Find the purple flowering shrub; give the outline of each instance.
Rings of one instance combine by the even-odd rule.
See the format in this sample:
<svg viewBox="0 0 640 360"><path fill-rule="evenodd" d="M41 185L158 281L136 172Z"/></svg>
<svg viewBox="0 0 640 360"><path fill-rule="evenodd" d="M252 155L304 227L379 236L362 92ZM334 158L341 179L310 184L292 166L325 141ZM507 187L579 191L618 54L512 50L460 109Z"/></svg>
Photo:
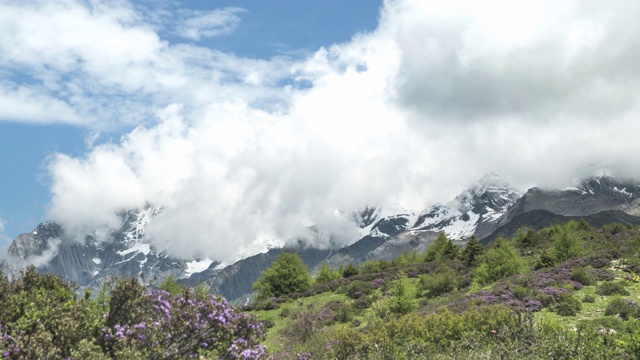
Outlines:
<svg viewBox="0 0 640 360"><path fill-rule="evenodd" d="M105 313L105 317L109 319L108 324L102 329L104 346L114 355L133 352L145 358L158 359L166 359L196 357L202 355L227 359L259 359L265 357L265 349L258 344L264 337L264 326L248 315L240 312L232 307L223 299L210 295L206 297L198 297L192 290L186 290L176 296L162 290L152 290L131 302L138 304L139 308L128 308L131 321L114 324L111 320L112 312L117 314L118 308L111 308L109 313Z"/></svg>
<svg viewBox="0 0 640 360"><path fill-rule="evenodd" d="M264 326L254 318L235 309L222 299L190 290L174 295L161 291L150 291L136 280L121 279L110 284L93 300L88 291L83 298L78 298L76 286L53 275L43 275L30 268L23 272L21 277L10 281L0 272L0 357L10 359L179 359L188 358L225 359L260 359L266 357L265 348L258 344L264 339Z"/></svg>

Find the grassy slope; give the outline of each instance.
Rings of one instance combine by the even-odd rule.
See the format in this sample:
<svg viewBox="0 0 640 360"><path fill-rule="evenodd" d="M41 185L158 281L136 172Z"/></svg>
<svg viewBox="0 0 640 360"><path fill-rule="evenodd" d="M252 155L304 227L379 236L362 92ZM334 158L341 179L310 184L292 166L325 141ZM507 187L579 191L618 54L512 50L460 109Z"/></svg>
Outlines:
<svg viewBox="0 0 640 360"><path fill-rule="evenodd" d="M312 303L317 309L332 300L337 300L346 304L353 304L354 300L347 297L342 290L328 291L319 294L290 301L281 304L279 309L272 310L250 311L264 321L273 321L275 326L269 330L265 343L271 351L281 350L282 339L280 331L290 323L291 319L281 316L282 309L287 307L294 309L301 305L306 307ZM582 309L577 316L560 316L546 307L535 314L536 321L541 322L549 321L568 327L578 326L582 320L591 320L603 317L608 303L612 297L595 295L595 285L594 284L572 292L581 301L586 294L594 294L596 299L594 303L582 303ZM635 248L639 241L632 239L639 238L640 230L628 230L623 234L611 235L605 231L597 230L584 234L583 241L589 241L583 244L583 250L582 257L587 257L593 252L611 252L616 237L625 239L624 245L628 247L622 249L630 253L637 254L640 249ZM460 301L469 291L469 287L459 291L443 295L429 300L416 296L412 300L417 311L431 311L435 308L447 306L453 302ZM371 308L358 311L354 314L354 321L346 324L336 322L326 327L329 331L349 326L363 329L366 325L366 318L372 312ZM630 293L626 298L640 303L640 283L628 281L627 289ZM418 288L418 278L409 278L407 284L410 293L417 294ZM619 267L612 268L617 278L630 280L630 275ZM406 274L416 269L415 264L406 267L393 269L394 274ZM546 243L540 245L526 258L532 267L537 251L550 245ZM382 289L377 289L373 296L382 296ZM492 289L498 282L484 287L483 290ZM395 281L387 283L387 288L392 287ZM634 248L628 249L630 243ZM630 237L633 241L629 242Z"/></svg>

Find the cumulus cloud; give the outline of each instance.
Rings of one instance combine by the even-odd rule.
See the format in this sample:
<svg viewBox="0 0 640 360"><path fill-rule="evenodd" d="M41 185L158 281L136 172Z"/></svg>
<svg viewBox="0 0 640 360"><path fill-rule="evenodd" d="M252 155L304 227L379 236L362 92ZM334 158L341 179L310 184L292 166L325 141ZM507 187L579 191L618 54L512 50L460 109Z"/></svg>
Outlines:
<svg viewBox="0 0 640 360"><path fill-rule="evenodd" d="M180 18L175 31L177 35L189 39L198 41L204 38L226 35L234 31L240 22L239 14L246 11L244 9L236 7L228 7L226 8L218 9L211 11L204 11L182 10L179 11Z"/></svg>
<svg viewBox="0 0 640 360"><path fill-rule="evenodd" d="M637 176L640 163L635 137L640 131L638 98L640 73L636 66L640 48L640 26L634 18L634 4L615 2L605 8L595 1L553 2L457 1L388 1L383 6L377 30L355 36L351 41L320 49L306 59L245 59L194 45L171 45L131 7L106 3L42 3L39 8L6 5L16 42L0 34L0 50L16 47L7 55L0 55L0 67L19 70L30 69L51 97L66 103L78 114L92 114L85 124L92 128L120 122L140 125L114 142L95 146L82 158L56 153L47 165L52 179L50 217L77 232L118 227L119 212L152 204L165 208L147 231L159 247L169 244L177 256L205 255L224 262L260 241L306 235L313 224L343 243L355 240L352 225L334 210L348 211L372 204L399 203L418 212L435 201L447 201L484 174L493 170L522 190L531 185L566 186L573 179L606 168L620 175ZM43 17L44 27L66 34L66 28L82 24L92 36L104 36L116 48L113 54L90 41L91 37L74 32L39 43L19 17L23 12ZM60 24L69 11L74 15L71 24Z"/></svg>

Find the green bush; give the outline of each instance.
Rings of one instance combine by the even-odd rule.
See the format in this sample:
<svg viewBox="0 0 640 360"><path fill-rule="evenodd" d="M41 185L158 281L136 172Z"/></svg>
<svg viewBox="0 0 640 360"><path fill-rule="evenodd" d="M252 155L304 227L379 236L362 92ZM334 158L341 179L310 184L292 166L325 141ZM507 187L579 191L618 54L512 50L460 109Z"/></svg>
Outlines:
<svg viewBox="0 0 640 360"><path fill-rule="evenodd" d="M558 315L565 316L575 316L580 311L582 307L581 303L574 295L566 293L560 293L558 296L557 302L555 310Z"/></svg>
<svg viewBox="0 0 640 360"><path fill-rule="evenodd" d="M596 297L592 294L585 294L582 300L583 303L595 303L596 299Z"/></svg>
<svg viewBox="0 0 640 360"><path fill-rule="evenodd" d="M391 299L390 309L393 313L400 314L404 315L410 312L415 308L414 304L412 300L414 296L411 293L409 288L407 284L407 280L404 276L401 279L397 280L393 288L393 295Z"/></svg>
<svg viewBox="0 0 640 360"><path fill-rule="evenodd" d="M428 247L425 256L425 261L445 260L449 259L453 259L457 258L460 252L460 248L456 245L448 238L444 232L440 232L432 245Z"/></svg>
<svg viewBox="0 0 640 360"><path fill-rule="evenodd" d="M342 270L342 275L344 278L348 278L359 274L359 272L358 268L351 263L347 266L347 267Z"/></svg>
<svg viewBox="0 0 640 360"><path fill-rule="evenodd" d="M315 278L315 282L319 284L322 283L326 283L333 280L340 278L341 276L340 272L338 270L330 268L326 263L323 263L318 273Z"/></svg>
<svg viewBox="0 0 640 360"><path fill-rule="evenodd" d="M349 297L353 299L357 299L363 297L372 293L374 289L374 287L370 282L366 282L358 280L354 280L347 287L346 292Z"/></svg>
<svg viewBox="0 0 640 360"><path fill-rule="evenodd" d="M308 268L298 254L290 252L280 254L270 267L263 271L258 279L253 285L254 290L258 291L258 299L264 299L272 297L277 297L296 292L300 292L310 289L312 280Z"/></svg>
<svg viewBox="0 0 640 360"><path fill-rule="evenodd" d="M537 269L548 268L553 266L556 264L557 260L553 252L548 249L542 249L538 255L536 259L536 261L534 265L534 269L539 270Z"/></svg>
<svg viewBox="0 0 640 360"><path fill-rule="evenodd" d="M611 235L615 235L620 233L626 230L626 226L620 223L609 223L611 224L606 224L602 226L602 230L611 234Z"/></svg>
<svg viewBox="0 0 640 360"><path fill-rule="evenodd" d="M554 234L552 237L554 253L556 260L562 262L573 258L579 254L581 243L577 233L570 228L569 224L564 226L556 225L554 230Z"/></svg>
<svg viewBox="0 0 640 360"><path fill-rule="evenodd" d="M634 302L616 295L607 305L605 312L606 316L613 316L617 315L623 320L627 320L632 317L636 318L640 317L640 309L638 308L638 304Z"/></svg>
<svg viewBox="0 0 640 360"><path fill-rule="evenodd" d="M335 320L341 323L347 323L352 321L354 317L354 312L352 307L347 304L346 304L336 310L335 316Z"/></svg>
<svg viewBox="0 0 640 360"><path fill-rule="evenodd" d="M586 269L582 267L573 270L571 274L571 279L584 285L587 286L595 284L595 279L591 273Z"/></svg>
<svg viewBox="0 0 640 360"><path fill-rule="evenodd" d="M527 266L526 262L512 243L499 237L480 259L480 264L473 272L474 277L480 284L488 284L492 282L518 274L521 274L527 271Z"/></svg>
<svg viewBox="0 0 640 360"><path fill-rule="evenodd" d="M596 287L596 294L605 296L616 295L628 296L629 294L628 290L626 290L625 285L620 282L610 281L606 281L608 282L604 282Z"/></svg>
<svg viewBox="0 0 640 360"><path fill-rule="evenodd" d="M455 271L445 264L441 264L434 273L422 275L419 280L419 290L426 298L433 298L452 291L456 290L456 275Z"/></svg>

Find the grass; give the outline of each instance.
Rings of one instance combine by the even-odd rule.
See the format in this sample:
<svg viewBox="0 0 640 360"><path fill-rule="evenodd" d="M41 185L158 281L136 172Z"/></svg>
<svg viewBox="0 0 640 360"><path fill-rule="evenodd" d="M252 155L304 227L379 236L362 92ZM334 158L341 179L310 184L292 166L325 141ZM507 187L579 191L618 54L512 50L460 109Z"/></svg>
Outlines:
<svg viewBox="0 0 640 360"><path fill-rule="evenodd" d="M552 311L547 308L543 309L536 314L536 321L550 321L570 327L577 327L581 321L593 320L604 317L606 308L613 296L603 296L595 293L596 286L602 283L602 280L595 285L587 286L572 293L581 301L587 295L593 295L595 299L595 303L582 302L582 310L575 316L561 316ZM630 294L629 296L623 297L640 303L640 283L628 281L626 287ZM612 269L616 275L616 281L627 278L628 274L619 269Z"/></svg>
<svg viewBox="0 0 640 360"><path fill-rule="evenodd" d="M290 301L281 305L279 309L269 310L251 311L250 313L255 315L262 321L266 323L271 321L276 325L267 331L266 341L262 345L266 345L268 349L279 349L279 334L280 330L288 325L292 320L288 317L282 317L281 314L282 310L287 307L294 309L301 304L305 307L311 304L318 308L323 306L330 301L337 300L343 302L353 301L346 296L347 295L333 292L327 292L313 296Z"/></svg>

